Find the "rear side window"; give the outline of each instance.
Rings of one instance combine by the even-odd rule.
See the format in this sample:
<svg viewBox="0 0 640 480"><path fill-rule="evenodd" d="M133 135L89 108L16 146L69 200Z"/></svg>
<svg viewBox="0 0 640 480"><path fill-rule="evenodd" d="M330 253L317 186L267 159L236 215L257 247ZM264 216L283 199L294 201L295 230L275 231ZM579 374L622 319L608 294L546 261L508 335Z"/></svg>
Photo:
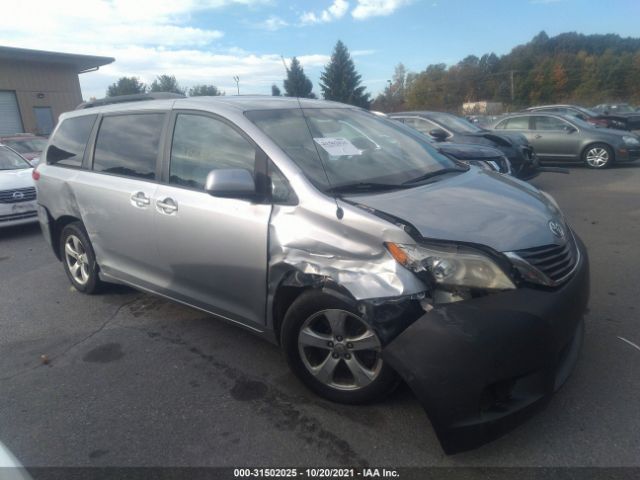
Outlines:
<svg viewBox="0 0 640 480"><path fill-rule="evenodd" d="M557 131L562 130L569 125L562 120L554 117L546 116L534 116L535 122L535 130L546 130Z"/></svg>
<svg viewBox="0 0 640 480"><path fill-rule="evenodd" d="M222 121L209 117L190 114L178 114L176 121L171 151L169 183L190 188L203 189L209 172L215 169L245 169L254 172L256 148L233 128Z"/></svg>
<svg viewBox="0 0 640 480"><path fill-rule="evenodd" d="M498 125L498 129L515 130L529 130L529 117L515 117L511 118L505 120Z"/></svg>
<svg viewBox="0 0 640 480"><path fill-rule="evenodd" d="M87 142L96 119L98 115L86 115L67 119L62 122L52 139L46 155L46 163L74 167L81 167Z"/></svg>
<svg viewBox="0 0 640 480"><path fill-rule="evenodd" d="M103 118L97 137L95 149L93 167L94 171L139 178L150 179L156 179L156 163L165 116L164 112L151 114L139 114L108 116Z"/></svg>

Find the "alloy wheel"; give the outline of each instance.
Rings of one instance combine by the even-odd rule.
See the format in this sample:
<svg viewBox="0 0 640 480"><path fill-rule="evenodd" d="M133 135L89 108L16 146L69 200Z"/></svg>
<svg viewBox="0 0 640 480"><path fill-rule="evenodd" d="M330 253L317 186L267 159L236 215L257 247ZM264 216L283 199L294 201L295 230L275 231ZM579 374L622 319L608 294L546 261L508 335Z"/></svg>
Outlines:
<svg viewBox="0 0 640 480"><path fill-rule="evenodd" d="M376 380L382 368L381 343L376 333L358 316L348 311L336 309L329 309L315 313L304 322L298 334L298 350L303 363L312 376L325 385L341 390L357 390L366 387Z"/></svg>
<svg viewBox="0 0 640 480"><path fill-rule="evenodd" d="M609 154L605 148L599 147L594 147L587 152L586 156L586 160L589 166L596 168L601 168L605 166L609 161Z"/></svg>
<svg viewBox="0 0 640 480"><path fill-rule="evenodd" d="M89 279L89 261L86 250L80 239L74 235L69 235L65 242L65 260L70 273L74 280L81 285L85 285Z"/></svg>

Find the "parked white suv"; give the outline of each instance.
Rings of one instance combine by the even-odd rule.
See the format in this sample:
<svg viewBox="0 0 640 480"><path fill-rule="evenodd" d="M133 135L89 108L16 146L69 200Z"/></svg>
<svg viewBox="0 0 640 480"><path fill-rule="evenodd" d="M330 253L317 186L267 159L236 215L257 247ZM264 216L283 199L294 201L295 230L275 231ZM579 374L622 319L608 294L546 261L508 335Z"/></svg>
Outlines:
<svg viewBox="0 0 640 480"><path fill-rule="evenodd" d="M35 222L37 218L36 191L32 177L33 168L31 164L12 149L0 143L0 228Z"/></svg>

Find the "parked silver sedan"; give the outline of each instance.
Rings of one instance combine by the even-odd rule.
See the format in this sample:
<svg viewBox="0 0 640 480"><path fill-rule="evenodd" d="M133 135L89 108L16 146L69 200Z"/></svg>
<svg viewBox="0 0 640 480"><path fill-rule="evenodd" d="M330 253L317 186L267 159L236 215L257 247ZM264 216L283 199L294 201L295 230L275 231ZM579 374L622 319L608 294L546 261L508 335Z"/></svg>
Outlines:
<svg viewBox="0 0 640 480"><path fill-rule="evenodd" d="M535 150L540 160L567 161L582 161L589 167L598 169L607 167L614 163L633 161L640 158L640 137L627 131L599 128L573 116L558 114L538 112L527 112L507 116L495 122L491 127L496 130L508 130L524 134Z"/></svg>

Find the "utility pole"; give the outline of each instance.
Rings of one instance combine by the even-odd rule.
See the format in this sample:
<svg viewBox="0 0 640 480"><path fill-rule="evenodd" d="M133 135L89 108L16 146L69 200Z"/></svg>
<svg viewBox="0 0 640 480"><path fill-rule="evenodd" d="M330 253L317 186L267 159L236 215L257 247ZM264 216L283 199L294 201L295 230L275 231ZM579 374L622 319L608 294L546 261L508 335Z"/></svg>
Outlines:
<svg viewBox="0 0 640 480"><path fill-rule="evenodd" d="M233 78L236 84L237 88L237 94L240 95L239 86L239 78L238 76L234 76Z"/></svg>
<svg viewBox="0 0 640 480"><path fill-rule="evenodd" d="M512 105L514 101L514 70L510 70L510 86L511 100Z"/></svg>

